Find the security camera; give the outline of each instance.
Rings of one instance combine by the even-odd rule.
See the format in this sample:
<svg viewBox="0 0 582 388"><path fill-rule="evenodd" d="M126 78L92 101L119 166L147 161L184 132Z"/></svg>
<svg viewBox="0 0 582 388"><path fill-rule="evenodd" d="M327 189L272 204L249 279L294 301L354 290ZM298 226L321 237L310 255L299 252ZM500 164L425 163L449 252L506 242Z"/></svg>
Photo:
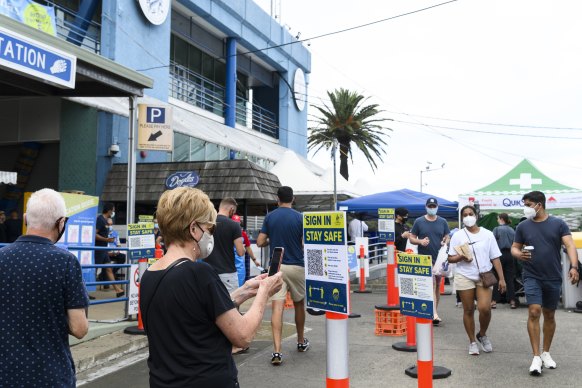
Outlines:
<svg viewBox="0 0 582 388"><path fill-rule="evenodd" d="M119 154L120 150L119 145L117 144L112 144L109 148L109 156L116 156Z"/></svg>

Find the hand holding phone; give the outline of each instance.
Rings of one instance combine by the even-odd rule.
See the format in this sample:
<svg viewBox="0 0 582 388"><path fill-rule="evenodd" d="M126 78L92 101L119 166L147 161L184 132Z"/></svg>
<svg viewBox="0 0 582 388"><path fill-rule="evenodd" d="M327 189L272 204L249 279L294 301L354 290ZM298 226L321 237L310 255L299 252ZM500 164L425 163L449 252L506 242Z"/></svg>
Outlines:
<svg viewBox="0 0 582 388"><path fill-rule="evenodd" d="M283 257L284 252L284 248L282 247L275 247L271 258L270 263L268 274L268 276L272 276L278 272L279 272Z"/></svg>

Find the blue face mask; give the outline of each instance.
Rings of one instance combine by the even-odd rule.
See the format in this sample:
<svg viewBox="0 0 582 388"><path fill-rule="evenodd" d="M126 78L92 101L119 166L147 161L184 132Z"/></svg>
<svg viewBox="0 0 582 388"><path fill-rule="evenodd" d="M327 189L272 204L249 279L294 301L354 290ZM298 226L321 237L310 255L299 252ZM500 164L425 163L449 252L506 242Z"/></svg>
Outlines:
<svg viewBox="0 0 582 388"><path fill-rule="evenodd" d="M427 214L433 216L437 215L438 207L432 208L426 207Z"/></svg>

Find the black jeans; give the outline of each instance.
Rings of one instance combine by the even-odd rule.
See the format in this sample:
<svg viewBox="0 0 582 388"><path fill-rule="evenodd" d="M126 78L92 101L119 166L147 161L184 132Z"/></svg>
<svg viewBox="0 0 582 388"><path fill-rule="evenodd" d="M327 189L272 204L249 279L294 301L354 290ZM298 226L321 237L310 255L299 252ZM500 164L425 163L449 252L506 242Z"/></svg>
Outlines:
<svg viewBox="0 0 582 388"><path fill-rule="evenodd" d="M500 250L502 254L500 259L507 288L505 296L506 303L507 302L515 301L515 279L516 273L515 260L511 254L510 248L505 248ZM498 290L498 286L493 286L493 301L499 302L501 298L501 294Z"/></svg>

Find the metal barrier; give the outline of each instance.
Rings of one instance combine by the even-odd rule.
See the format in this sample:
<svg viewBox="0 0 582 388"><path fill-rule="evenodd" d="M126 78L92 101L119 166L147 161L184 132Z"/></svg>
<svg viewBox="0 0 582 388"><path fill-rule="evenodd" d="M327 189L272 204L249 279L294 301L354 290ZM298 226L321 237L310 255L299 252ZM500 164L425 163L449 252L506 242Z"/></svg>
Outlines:
<svg viewBox="0 0 582 388"><path fill-rule="evenodd" d="M369 259L371 264L375 259L377 264L384 262L387 258L386 241L382 240L378 237L371 237L367 239L369 243L368 242ZM348 241L348 245L355 245L355 240Z"/></svg>

